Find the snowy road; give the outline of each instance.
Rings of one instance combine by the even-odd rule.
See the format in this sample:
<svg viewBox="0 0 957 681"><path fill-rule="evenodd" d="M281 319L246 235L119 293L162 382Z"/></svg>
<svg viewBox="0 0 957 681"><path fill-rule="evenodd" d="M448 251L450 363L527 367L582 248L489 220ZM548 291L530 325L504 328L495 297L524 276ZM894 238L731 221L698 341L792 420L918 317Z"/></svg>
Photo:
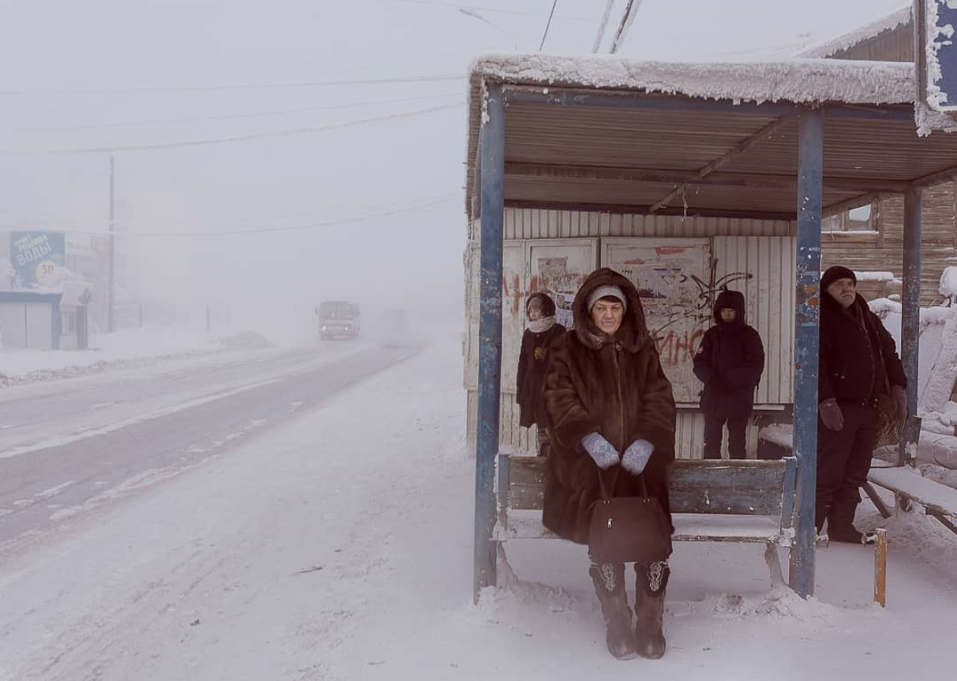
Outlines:
<svg viewBox="0 0 957 681"><path fill-rule="evenodd" d="M58 521L91 509L189 468L241 439L278 424L298 410L309 407L341 391L345 387L417 352L413 346L382 347L369 343L323 344L297 351L245 353L155 367L151 369L7 390L0 397L0 550L8 550L56 525Z"/></svg>
<svg viewBox="0 0 957 681"><path fill-rule="evenodd" d="M872 550L835 544L817 553L816 599L804 601L788 591L771 589L760 545L679 543L673 556L665 619L669 650L662 660L615 661L605 650L602 618L587 571L588 561L583 547L558 541L509 541L507 550L516 578L502 572L503 588L486 590L478 607L471 606L473 462L465 453L465 399L458 334L435 334L429 349L308 410L302 408L287 423L213 457L174 479L64 524L62 530L0 560L0 681L351 681L635 679L650 681L755 681L949 679L954 677L953 623L957 617L957 544L943 526L916 513L889 520L888 608L871 605ZM873 527L880 518L871 506L858 516L863 527Z"/></svg>

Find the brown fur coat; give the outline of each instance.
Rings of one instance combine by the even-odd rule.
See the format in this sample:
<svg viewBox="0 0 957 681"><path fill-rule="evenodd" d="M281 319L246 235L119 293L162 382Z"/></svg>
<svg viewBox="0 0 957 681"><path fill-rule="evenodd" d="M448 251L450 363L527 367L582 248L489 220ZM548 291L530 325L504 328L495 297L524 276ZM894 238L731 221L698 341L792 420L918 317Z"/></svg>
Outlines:
<svg viewBox="0 0 957 681"><path fill-rule="evenodd" d="M670 520L667 486L667 467L674 459L676 411L671 384L663 372L655 344L646 327L641 302L636 289L625 277L605 267L590 274L578 292L573 303L574 331L564 335L553 349L544 389L545 406L552 438L552 449L547 461L543 519L544 525L563 538L587 544L591 509L600 495L597 466L581 445L581 438L592 432L599 432L621 453L636 440L645 439L654 444L654 451L644 473L649 494L658 498ZM628 303L621 326L613 338L602 333L591 319L587 306L588 295L597 287L608 284L617 285L625 293ZM639 495L639 478L616 466L602 474L609 482L613 471L618 471L615 496Z"/></svg>

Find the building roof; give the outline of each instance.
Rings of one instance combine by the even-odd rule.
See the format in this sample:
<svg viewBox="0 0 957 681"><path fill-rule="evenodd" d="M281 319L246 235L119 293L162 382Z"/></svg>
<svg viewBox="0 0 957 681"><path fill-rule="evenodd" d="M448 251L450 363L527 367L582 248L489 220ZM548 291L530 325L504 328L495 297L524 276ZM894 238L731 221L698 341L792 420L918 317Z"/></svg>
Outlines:
<svg viewBox="0 0 957 681"><path fill-rule="evenodd" d="M852 31L811 47L795 55L800 58L823 58L832 57L874 38L886 32L890 32L899 27L909 25L912 19L912 3L889 14L879 18Z"/></svg>

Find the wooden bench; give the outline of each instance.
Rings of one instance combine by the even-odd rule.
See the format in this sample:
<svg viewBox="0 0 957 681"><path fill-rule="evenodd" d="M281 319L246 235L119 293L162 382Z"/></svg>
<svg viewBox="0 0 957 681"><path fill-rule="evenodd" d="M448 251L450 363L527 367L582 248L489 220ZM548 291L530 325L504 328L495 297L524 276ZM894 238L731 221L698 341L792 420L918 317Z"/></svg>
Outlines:
<svg viewBox="0 0 957 681"><path fill-rule="evenodd" d="M784 583L776 546L790 548L794 534L792 527L797 466L794 457L774 461L742 460L705 461L701 460L676 460L669 468L669 493L675 531L673 541L766 543L765 557L773 583ZM513 457L499 455L499 514L493 538L501 543L510 539L557 538L541 522L546 461L544 457Z"/></svg>
<svg viewBox="0 0 957 681"><path fill-rule="evenodd" d="M910 503L916 503L924 507L926 515L932 516L953 532L957 534L957 490L922 477L907 465L902 467L872 468L868 476L869 483L886 489L894 493L898 506L904 511ZM876 494L864 487L885 519L892 514Z"/></svg>

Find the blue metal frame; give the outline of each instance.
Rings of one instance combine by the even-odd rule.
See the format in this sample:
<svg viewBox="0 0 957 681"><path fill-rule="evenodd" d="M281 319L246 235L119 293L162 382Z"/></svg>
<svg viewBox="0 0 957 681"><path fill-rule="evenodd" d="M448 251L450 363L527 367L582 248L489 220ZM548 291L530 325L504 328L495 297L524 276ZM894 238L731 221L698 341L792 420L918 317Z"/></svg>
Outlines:
<svg viewBox="0 0 957 681"><path fill-rule="evenodd" d="M904 193L903 274L901 339L901 355L907 380L907 395L908 415L899 445L898 458L899 466L916 460L916 446L919 439L920 422L916 419L918 400L918 379L921 273L921 189L913 188Z"/></svg>
<svg viewBox="0 0 957 681"><path fill-rule="evenodd" d="M60 305L62 294L32 292L28 291L2 291L0 295L0 303L47 303L51 305L51 349L56 350L60 349L61 324Z"/></svg>
<svg viewBox="0 0 957 681"><path fill-rule="evenodd" d="M823 172L823 113L819 109L803 112L799 118L799 167L798 190L794 386L794 453L798 462L797 487L797 511L794 542L790 554L789 584L794 591L804 598L813 595L815 567L814 543L815 539L815 505L817 449L820 290L820 240Z"/></svg>
<svg viewBox="0 0 957 681"><path fill-rule="evenodd" d="M473 601L477 603L481 589L496 583L496 548L492 535L496 519L495 467L499 443L502 332L502 309L505 135L504 104L501 85L489 84L481 134L481 207L479 356L475 507Z"/></svg>

